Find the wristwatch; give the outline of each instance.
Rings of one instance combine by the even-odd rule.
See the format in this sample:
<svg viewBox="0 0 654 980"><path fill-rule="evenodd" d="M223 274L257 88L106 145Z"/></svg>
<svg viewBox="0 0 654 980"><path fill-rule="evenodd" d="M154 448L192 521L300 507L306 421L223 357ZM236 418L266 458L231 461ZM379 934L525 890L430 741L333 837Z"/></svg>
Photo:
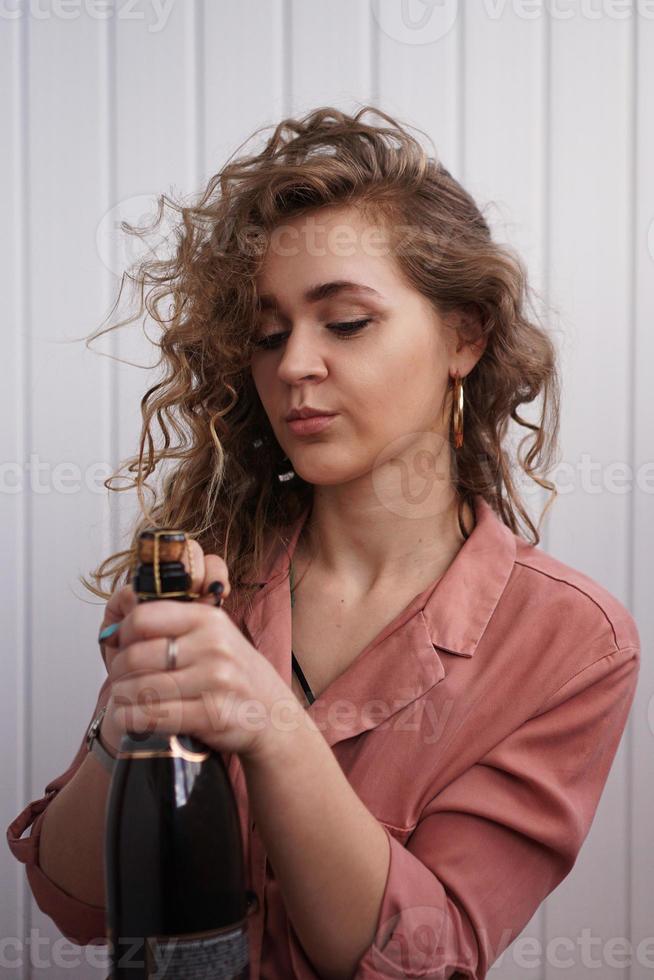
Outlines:
<svg viewBox="0 0 654 980"><path fill-rule="evenodd" d="M94 753L96 757L108 772L112 773L115 766L116 759L105 748L102 744L99 736L99 732L102 720L106 711L106 704L99 712L90 724L86 733L86 743L88 751Z"/></svg>

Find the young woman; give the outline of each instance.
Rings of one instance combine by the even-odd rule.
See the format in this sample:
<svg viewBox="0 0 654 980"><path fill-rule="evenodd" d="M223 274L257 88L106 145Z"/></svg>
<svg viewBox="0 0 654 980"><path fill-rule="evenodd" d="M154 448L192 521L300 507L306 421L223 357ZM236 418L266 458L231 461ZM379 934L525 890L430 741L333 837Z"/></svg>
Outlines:
<svg viewBox="0 0 654 980"><path fill-rule="evenodd" d="M525 268L509 249L496 243L474 201L438 161L389 115L366 107L352 117L329 107L279 124L261 152L228 162L195 207L182 207L183 231L174 258L141 267L139 283L155 282L149 312L161 322L164 378L145 395L140 455L130 463L144 511L131 543L145 526L181 528L193 536L196 603L161 602L137 606L126 576L133 550L112 556L94 574L96 583L113 574L110 590L88 587L108 601L102 626L119 625L100 645L107 671L93 717L104 707L99 741L114 755L124 731L139 726L192 733L225 756L238 800L249 880L258 900L249 918L253 978L482 977L573 866L590 826L627 719L638 676L640 638L630 613L598 583L546 554L513 479L516 471L555 496L555 486L543 478L557 442L558 390L555 350L547 333L528 313ZM104 942L103 819L109 775L83 741L69 769L13 821L8 838L41 908L77 943ZM176 461L149 509L141 495L145 477L163 459ZM161 716L145 718L138 697L146 686L160 695ZM524 450L507 444L509 419L528 430ZM538 398L540 415L527 422L517 410ZM224 583L224 607L215 608L209 585ZM155 417L167 438L159 450L150 436ZM168 670L171 639L176 640L177 662Z"/></svg>

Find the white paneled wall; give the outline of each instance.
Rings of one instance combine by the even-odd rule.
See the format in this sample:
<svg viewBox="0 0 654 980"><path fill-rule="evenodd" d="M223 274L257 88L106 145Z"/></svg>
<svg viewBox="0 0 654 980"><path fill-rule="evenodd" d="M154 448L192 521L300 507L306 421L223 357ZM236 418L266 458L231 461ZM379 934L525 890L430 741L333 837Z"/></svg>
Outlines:
<svg viewBox="0 0 654 980"><path fill-rule="evenodd" d="M516 246L531 269L532 284L553 310L548 322L561 353L563 386L560 497L544 523L543 548L602 583L628 606L638 621L643 647L640 685L631 716L594 823L575 867L491 971L499 980L550 980L556 976L642 979L654 975L653 732L652 602L654 397L649 382L654 356L654 3L619 0L471 0L466 5L449 0L141 0L100 4L79 0L0 1L2 233L0 237L5 365L2 387L2 621L4 642L0 713L3 826L71 763L105 674L95 641L103 604L92 603L76 577L125 544L135 504L131 496L105 493L101 480L138 447L141 396L152 383L153 352L137 322L105 336L88 351L80 340L109 315L122 269L135 258L134 242L116 237L116 221L141 222L160 192L195 193L255 129L324 104L351 110L370 102L428 133L448 169L474 194L499 238ZM0 977L102 978L108 972L103 951L69 945L32 900L23 870L6 848L0 849ZM527 500L536 518L545 498L539 492Z"/></svg>

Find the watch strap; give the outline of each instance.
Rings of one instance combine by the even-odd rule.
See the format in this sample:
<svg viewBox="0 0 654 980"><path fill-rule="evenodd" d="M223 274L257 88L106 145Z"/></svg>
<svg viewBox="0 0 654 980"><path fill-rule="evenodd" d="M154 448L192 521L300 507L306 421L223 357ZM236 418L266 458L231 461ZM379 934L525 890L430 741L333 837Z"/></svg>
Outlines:
<svg viewBox="0 0 654 980"><path fill-rule="evenodd" d="M86 734L86 742L88 751L93 753L101 764L109 773L113 772L116 760L107 750L102 744L99 733L102 720L106 711L106 704L100 711L90 724Z"/></svg>

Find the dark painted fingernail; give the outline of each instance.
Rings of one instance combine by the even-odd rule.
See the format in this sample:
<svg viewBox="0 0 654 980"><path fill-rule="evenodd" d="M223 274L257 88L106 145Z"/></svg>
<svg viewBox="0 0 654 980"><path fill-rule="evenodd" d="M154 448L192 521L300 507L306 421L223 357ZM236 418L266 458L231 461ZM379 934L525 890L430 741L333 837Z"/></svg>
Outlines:
<svg viewBox="0 0 654 980"><path fill-rule="evenodd" d="M218 581L213 581L208 587L208 591L216 596L215 606L221 607L222 599L221 597L224 590L224 586L222 582Z"/></svg>

